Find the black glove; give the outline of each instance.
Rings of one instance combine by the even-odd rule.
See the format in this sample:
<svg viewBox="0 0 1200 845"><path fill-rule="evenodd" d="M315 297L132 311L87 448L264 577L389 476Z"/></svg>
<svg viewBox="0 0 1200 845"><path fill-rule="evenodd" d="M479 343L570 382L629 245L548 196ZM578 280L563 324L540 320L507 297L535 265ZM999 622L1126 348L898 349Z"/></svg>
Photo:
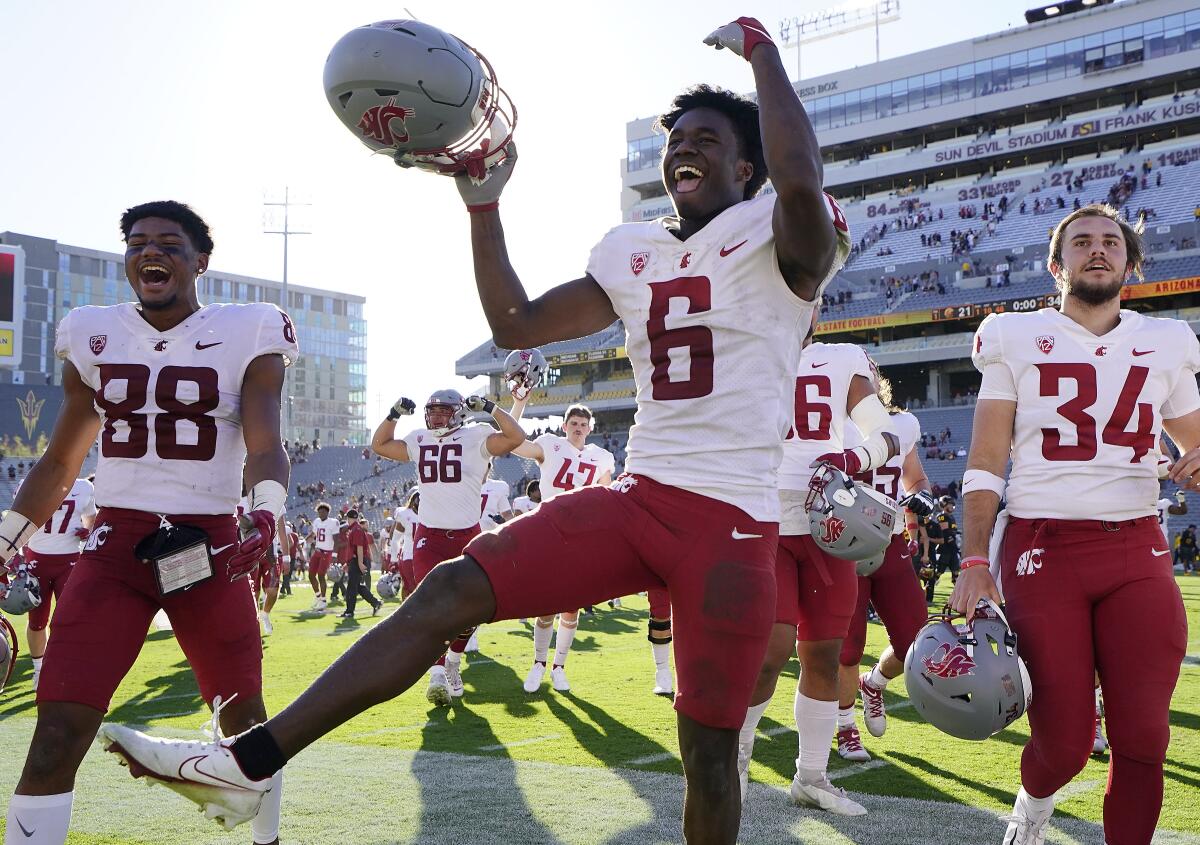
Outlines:
<svg viewBox="0 0 1200 845"><path fill-rule="evenodd" d="M414 413L415 409L415 403L410 399L402 397L390 408L387 417L390 420L397 420L401 416L410 415Z"/></svg>
<svg viewBox="0 0 1200 845"><path fill-rule="evenodd" d="M920 490L902 499L899 503L900 505L907 508L919 517L926 517L933 513L937 504L929 491Z"/></svg>
<svg viewBox="0 0 1200 845"><path fill-rule="evenodd" d="M464 400L464 404L467 409L473 412L484 412L490 414L495 410L497 404L483 396L473 395L468 397Z"/></svg>

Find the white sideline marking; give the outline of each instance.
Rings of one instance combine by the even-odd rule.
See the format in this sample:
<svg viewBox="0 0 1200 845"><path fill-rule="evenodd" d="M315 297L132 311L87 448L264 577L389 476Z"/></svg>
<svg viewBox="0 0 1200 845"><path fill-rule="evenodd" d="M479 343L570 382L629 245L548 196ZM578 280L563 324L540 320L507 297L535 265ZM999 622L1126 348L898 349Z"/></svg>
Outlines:
<svg viewBox="0 0 1200 845"><path fill-rule="evenodd" d="M495 744L480 746L478 750L485 751L494 751L529 745L561 738L560 734L551 734L507 743Z"/></svg>
<svg viewBox="0 0 1200 845"><path fill-rule="evenodd" d="M432 720L427 722L403 726L399 726L384 728L352 734L354 738L362 738L372 736L404 732L423 729L435 724Z"/></svg>
<svg viewBox="0 0 1200 845"><path fill-rule="evenodd" d="M888 761L884 759L873 759L873 760L832 772L828 774L828 779L831 781L850 776L856 775L863 772L889 765Z"/></svg>
<svg viewBox="0 0 1200 845"><path fill-rule="evenodd" d="M627 761L626 765L647 765L674 759L679 759L678 753L674 752L663 752L632 759Z"/></svg>
<svg viewBox="0 0 1200 845"><path fill-rule="evenodd" d="M785 733L795 733L795 729L790 726L781 725L764 731L759 731L759 735L767 737L771 737Z"/></svg>

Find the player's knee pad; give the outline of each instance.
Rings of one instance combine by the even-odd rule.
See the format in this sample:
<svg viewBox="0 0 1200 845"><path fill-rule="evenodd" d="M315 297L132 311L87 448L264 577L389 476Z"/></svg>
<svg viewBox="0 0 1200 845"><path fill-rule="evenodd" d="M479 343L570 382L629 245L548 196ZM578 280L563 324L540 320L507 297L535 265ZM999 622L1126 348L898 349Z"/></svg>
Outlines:
<svg viewBox="0 0 1200 845"><path fill-rule="evenodd" d="M662 620L651 618L648 622L648 634L647 638L651 643L660 644L666 644L672 642L672 637L670 633L664 634L661 632L671 632L671 622L668 620Z"/></svg>

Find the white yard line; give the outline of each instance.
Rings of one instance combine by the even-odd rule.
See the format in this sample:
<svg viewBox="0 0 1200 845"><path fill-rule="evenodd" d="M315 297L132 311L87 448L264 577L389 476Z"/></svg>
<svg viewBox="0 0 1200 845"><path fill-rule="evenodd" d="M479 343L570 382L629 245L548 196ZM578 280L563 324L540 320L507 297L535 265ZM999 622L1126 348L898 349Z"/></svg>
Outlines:
<svg viewBox="0 0 1200 845"><path fill-rule="evenodd" d="M562 736L558 734L551 734L512 742L480 746L477 750L484 751L495 751L524 746L558 739Z"/></svg>
<svg viewBox="0 0 1200 845"><path fill-rule="evenodd" d="M880 768L889 765L888 761L884 759L873 759L873 760L828 773L828 779L831 781L859 774L874 769Z"/></svg>

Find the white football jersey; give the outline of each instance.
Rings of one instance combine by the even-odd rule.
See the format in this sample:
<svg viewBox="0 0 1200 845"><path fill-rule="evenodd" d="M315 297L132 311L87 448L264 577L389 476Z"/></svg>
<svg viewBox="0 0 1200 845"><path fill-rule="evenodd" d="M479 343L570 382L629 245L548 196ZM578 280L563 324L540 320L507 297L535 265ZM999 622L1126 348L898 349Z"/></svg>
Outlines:
<svg viewBox="0 0 1200 845"><path fill-rule="evenodd" d="M403 525L405 530L402 534L397 527L395 536L399 536L399 560L408 560L412 558L413 550L413 534L419 519L418 515L409 508L400 508L393 514L398 525Z"/></svg>
<svg viewBox="0 0 1200 845"><path fill-rule="evenodd" d="M490 478L484 481L481 491L481 515L479 526L481 531L488 531L496 528L500 525L490 517L497 516L510 509L509 497L510 493L509 485L501 479Z"/></svg>
<svg viewBox="0 0 1200 845"><path fill-rule="evenodd" d="M513 500L512 508L515 513L519 514L531 511L536 508L539 503L534 502L529 496L520 496Z"/></svg>
<svg viewBox="0 0 1200 845"><path fill-rule="evenodd" d="M583 449L576 449L566 437L548 433L540 436L533 441L543 450L543 460L540 465L540 488L543 502L548 500L563 492L591 485L607 473L611 473L615 466L615 458L610 452L595 444L585 443Z"/></svg>
<svg viewBox="0 0 1200 845"><path fill-rule="evenodd" d="M627 447L626 471L735 505L757 520L778 521L777 476L783 437L792 423L792 380L814 304L793 295L778 267L772 223L776 197L772 194L734 204L685 241L678 239L661 220L620 225L609 232L593 250L586 271L603 287L626 330L626 350L634 371L638 407ZM850 245L841 210L829 198L827 208L839 231L839 249L821 289L842 265ZM543 485L543 497L553 494Z"/></svg>
<svg viewBox="0 0 1200 845"><path fill-rule="evenodd" d="M82 526L82 517L96 515L97 509L95 501L93 483L81 478L74 482L70 491L58 508L41 529L31 537L27 544L28 548L37 553L53 555L73 555L79 553L82 540L74 532Z"/></svg>
<svg viewBox="0 0 1200 845"><path fill-rule="evenodd" d="M1195 375L1200 368L1200 343L1185 321L1153 318L1122 309L1118 326L1103 336L1094 335L1056 310L1044 309L1034 312L990 315L976 331L973 360L985 379L978 398L1017 402L1011 454L1012 464L1006 495L1009 513L1022 518L1096 519L1118 521L1153 515L1159 495L1158 446L1163 420L1180 417L1200 408Z"/></svg>
<svg viewBox="0 0 1200 845"><path fill-rule="evenodd" d="M324 519L318 518L312 519L312 534L315 539L315 550L334 552L336 539L340 525L340 520L332 516Z"/></svg>
<svg viewBox="0 0 1200 845"><path fill-rule="evenodd" d="M102 420L95 488L97 505L168 514L232 514L240 494L246 450L241 428L240 406L243 375L252 359L278 353L288 365L299 356L292 321L273 304L208 304L169 331L160 332L143 319L135 303L110 306L80 306L68 312L58 326L55 353L72 364L84 382L95 391L95 407Z"/></svg>
<svg viewBox="0 0 1200 845"><path fill-rule="evenodd" d="M417 429L404 436L410 460L416 464L420 497L420 523L431 528L446 529L463 529L479 524L482 487L491 466L492 457L487 449L486 440L496 430L487 424L469 424L440 437L428 429Z"/></svg>
<svg viewBox="0 0 1200 845"><path fill-rule="evenodd" d="M1164 537L1170 540L1169 527L1169 508L1175 504L1174 499L1164 498L1160 498L1156 504L1157 518Z"/></svg>
<svg viewBox="0 0 1200 845"><path fill-rule="evenodd" d="M905 458L914 448L920 437L920 421L909 412L900 412L891 415L891 421L885 430L895 434L899 442L899 454L889 460L882 466L856 475L855 480L863 483L896 501L900 500L908 491L902 490L900 481ZM853 448L863 444L864 438L857 426L851 420L845 428L844 448ZM899 534L905 532L905 520L898 519L892 533Z"/></svg>

